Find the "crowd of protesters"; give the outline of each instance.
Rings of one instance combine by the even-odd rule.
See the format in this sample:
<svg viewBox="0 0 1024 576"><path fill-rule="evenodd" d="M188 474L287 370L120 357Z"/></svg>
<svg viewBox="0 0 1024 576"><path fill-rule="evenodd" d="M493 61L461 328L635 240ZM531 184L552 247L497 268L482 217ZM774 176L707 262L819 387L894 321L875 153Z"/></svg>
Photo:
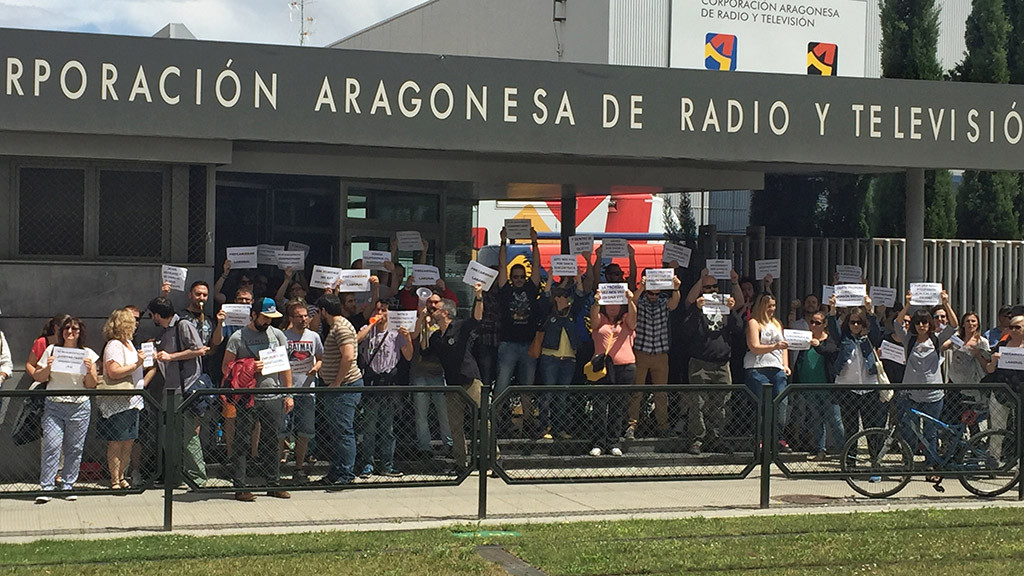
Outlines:
<svg viewBox="0 0 1024 576"><path fill-rule="evenodd" d="M188 287L188 306L178 311L169 298L169 284L144 309L130 305L112 312L103 329L105 344L87 339L83 322L64 313L51 319L33 345L24 367L31 380L49 390L67 390L67 395L47 395L42 416L39 504L57 490L72 499L91 419L106 443L110 490L125 490L141 482L145 466L138 439L155 437L161 411L147 410L146 402L162 403L167 389L196 394L182 413L182 469L189 482L200 487L208 481L202 428L215 412L236 500L256 500L247 485L257 475L274 498L291 496L277 485L308 483L315 442L330 464L317 483L330 488L373 476L402 477L396 456L396 421L407 408L413 419L409 449L422 458L443 457L454 474L467 469L466 399L478 405L486 384L497 398L511 385L650 384L653 393L615 394L521 393L497 407L492 425L503 435L538 441L580 440L591 457L620 456L639 438L679 438L689 454L731 452L726 433L731 394L728 390L699 388L743 382L756 397L766 388L777 398L791 382L844 386L807 390L780 403L776 419L778 450L791 453L794 443L813 460L829 459L858 429L885 425L891 413L882 394L854 386L878 384L881 365L891 381L927 385L899 396L905 430L921 425L907 407L938 418L952 409L944 383L1006 382L1019 391L1024 372L999 366L1002 350L1024 347L1024 306L1000 309L999 325L983 332L977 312L955 313L944 290L938 306L912 308L909 290L902 306L875 306L866 295L861 306L840 308L813 295L790 303L789 317L782 321L770 277L717 279L704 269L690 286L682 286L679 262L663 263L676 272L670 289L649 289L630 246L627 270L614 263L603 266L600 246L589 255L574 277L542 270L536 232L532 232L530 262L509 265L508 238L502 229L496 280L489 289L475 283L472 302L464 307L443 279L425 288L406 275L394 243L391 261L369 279L369 292L310 289L302 273L286 269L278 288L259 270L233 271L229 260L212 288L201 280ZM1006 427L1012 410L1004 394L972 398L985 405L992 428ZM52 369L63 349L79 349L83 369L70 373ZM286 349L290 369L266 374L263 351ZM247 326L225 326L228 302L250 308ZM139 395L89 396L74 392L94 388L151 391L145 403ZM436 388L410 394L357 392L355 387L406 386ZM604 303L600 283L625 284L625 303ZM0 332L0 383L14 372L9 346ZM790 350L786 330L807 331L811 345L802 351ZM415 310L415 329L391 326L390 312ZM904 363L879 358L884 340L902 347ZM202 389L260 387L259 394L208 395ZM671 382L695 384L695 390L671 396L656 389ZM137 332L144 315L161 334L142 343ZM295 388L345 387L348 393L295 393ZM937 424L925 418L922 435L935 448ZM444 394L439 386L459 387L465 394ZM415 257L425 264L427 244ZM87 346L102 344L102 356Z"/></svg>

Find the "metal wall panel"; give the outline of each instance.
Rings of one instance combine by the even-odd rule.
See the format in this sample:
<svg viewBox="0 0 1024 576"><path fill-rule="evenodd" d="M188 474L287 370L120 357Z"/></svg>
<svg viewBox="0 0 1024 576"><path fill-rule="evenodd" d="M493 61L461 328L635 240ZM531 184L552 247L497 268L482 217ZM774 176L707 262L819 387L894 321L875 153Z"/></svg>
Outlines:
<svg viewBox="0 0 1024 576"><path fill-rule="evenodd" d="M668 67L670 33L671 0L609 0L609 28L608 63L618 65Z"/></svg>

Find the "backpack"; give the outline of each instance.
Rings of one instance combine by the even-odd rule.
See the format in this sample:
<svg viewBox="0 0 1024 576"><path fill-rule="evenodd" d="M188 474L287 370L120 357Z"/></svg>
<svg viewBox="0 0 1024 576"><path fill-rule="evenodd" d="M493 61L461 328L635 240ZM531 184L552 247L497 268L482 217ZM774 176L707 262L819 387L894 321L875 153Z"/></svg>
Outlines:
<svg viewBox="0 0 1024 576"><path fill-rule="evenodd" d="M229 363L222 380L222 388L245 389L251 389L256 387L257 382L255 364L255 359L251 357L237 358ZM235 405L251 409L254 405L255 395L251 394L222 396L223 400Z"/></svg>

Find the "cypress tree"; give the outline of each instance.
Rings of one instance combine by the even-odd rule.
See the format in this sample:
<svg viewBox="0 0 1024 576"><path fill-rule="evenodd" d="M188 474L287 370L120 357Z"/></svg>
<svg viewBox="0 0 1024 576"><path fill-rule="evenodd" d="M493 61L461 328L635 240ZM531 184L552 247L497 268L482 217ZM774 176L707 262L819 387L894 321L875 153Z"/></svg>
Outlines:
<svg viewBox="0 0 1024 576"><path fill-rule="evenodd" d="M1021 193L1017 175L1007 172L987 172L965 171L958 197L959 236L966 238L1016 239L1020 237L1021 224L1016 203ZM1010 24L1003 7L1003 0L972 0L972 10L967 20L965 36L967 50L963 59L951 73L955 80L969 82L1007 83L1010 78L1007 41L1010 36Z"/></svg>

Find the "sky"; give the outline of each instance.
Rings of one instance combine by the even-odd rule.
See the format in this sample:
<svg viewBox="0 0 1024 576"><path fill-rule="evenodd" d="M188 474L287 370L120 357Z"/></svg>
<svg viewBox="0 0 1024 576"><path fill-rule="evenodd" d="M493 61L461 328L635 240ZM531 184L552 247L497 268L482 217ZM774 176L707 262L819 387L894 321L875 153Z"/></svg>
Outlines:
<svg viewBox="0 0 1024 576"><path fill-rule="evenodd" d="M198 39L293 45L298 45L300 33L298 12L290 9L291 0L0 0L0 27L150 36L169 23L183 23ZM305 15L313 18L306 45L324 46L423 2L423 0L306 0Z"/></svg>

